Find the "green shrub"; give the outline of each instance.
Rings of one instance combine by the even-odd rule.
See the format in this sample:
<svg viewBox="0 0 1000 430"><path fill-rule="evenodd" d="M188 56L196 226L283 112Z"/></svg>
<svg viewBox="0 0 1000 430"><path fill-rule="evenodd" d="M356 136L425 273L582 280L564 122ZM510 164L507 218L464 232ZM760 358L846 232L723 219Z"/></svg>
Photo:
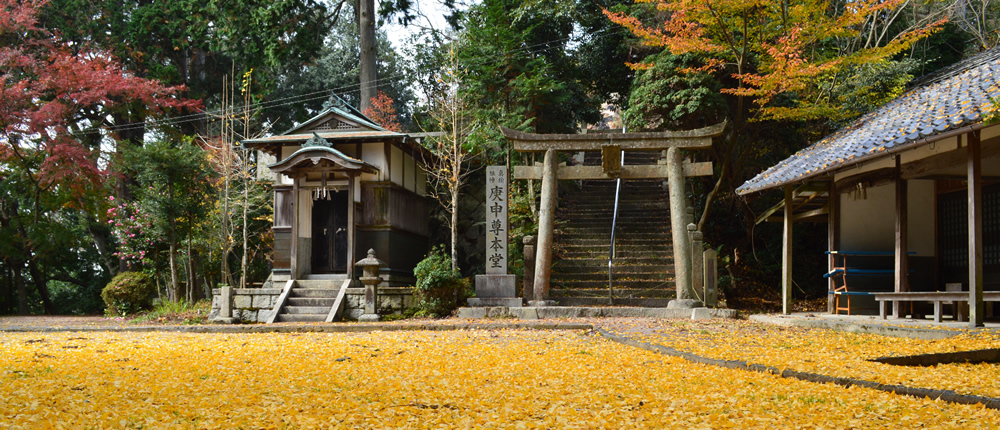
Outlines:
<svg viewBox="0 0 1000 430"><path fill-rule="evenodd" d="M415 290L418 312L428 315L441 316L449 315L468 295L468 281L462 277L459 271L451 269L451 261L443 246L438 246L414 268L414 274L417 279Z"/></svg>
<svg viewBox="0 0 1000 430"><path fill-rule="evenodd" d="M114 277L101 292L101 296L106 306L106 313L123 316L151 308L152 298L155 293L155 286L152 278L147 274L140 272L123 272Z"/></svg>

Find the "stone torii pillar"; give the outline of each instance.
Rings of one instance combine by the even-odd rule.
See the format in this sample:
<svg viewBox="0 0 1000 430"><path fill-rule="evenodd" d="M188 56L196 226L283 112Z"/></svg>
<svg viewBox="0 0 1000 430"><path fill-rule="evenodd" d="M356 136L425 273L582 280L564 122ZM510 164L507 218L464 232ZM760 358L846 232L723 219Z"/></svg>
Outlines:
<svg viewBox="0 0 1000 430"><path fill-rule="evenodd" d="M558 166L558 159L556 151L552 149L546 149L544 157L541 189L538 239L537 244L535 262L535 273L533 285L533 300L528 303L532 306L543 306L552 304L548 299L549 295L553 240L554 236L554 222L556 202L557 184L556 173Z"/></svg>
<svg viewBox="0 0 1000 430"><path fill-rule="evenodd" d="M679 147L671 147L667 149L668 189L671 223L672 244L674 251L674 258L676 298L668 304L668 308L689 308L701 306L701 302L696 299L692 284L692 255L690 242L687 231L686 201L684 191L684 179L681 153Z"/></svg>

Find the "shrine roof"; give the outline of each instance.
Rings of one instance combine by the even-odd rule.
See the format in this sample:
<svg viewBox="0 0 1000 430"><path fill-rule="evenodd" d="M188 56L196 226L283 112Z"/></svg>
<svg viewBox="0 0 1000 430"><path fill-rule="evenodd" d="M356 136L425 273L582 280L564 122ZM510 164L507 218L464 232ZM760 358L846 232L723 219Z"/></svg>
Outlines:
<svg viewBox="0 0 1000 430"><path fill-rule="evenodd" d="M901 150L914 148L943 138L967 128L981 127L986 116L995 108L991 99L1000 98L1000 48L996 48L914 81L914 87L887 104L805 148L746 182L736 190L738 194L746 194L796 183L866 161L886 157Z"/></svg>

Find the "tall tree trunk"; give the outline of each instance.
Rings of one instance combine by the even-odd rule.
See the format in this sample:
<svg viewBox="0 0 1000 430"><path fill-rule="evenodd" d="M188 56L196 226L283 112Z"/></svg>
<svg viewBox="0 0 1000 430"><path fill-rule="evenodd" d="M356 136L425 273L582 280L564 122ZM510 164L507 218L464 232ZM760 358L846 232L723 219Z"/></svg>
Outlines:
<svg viewBox="0 0 1000 430"><path fill-rule="evenodd" d="M172 297L174 301L180 301L183 296L180 287L177 270L176 254L177 250L176 242L174 238L174 229L172 224L170 229L169 260L169 265L170 269Z"/></svg>
<svg viewBox="0 0 1000 430"><path fill-rule="evenodd" d="M242 207L242 252L241 265L240 288L246 288L248 263L248 217L249 195L250 173L243 171L244 185ZM242 164L248 161L245 157L241 157Z"/></svg>
<svg viewBox="0 0 1000 430"><path fill-rule="evenodd" d="M14 275L11 269L9 260L4 259L3 271L5 288L4 289L3 305L0 309L0 312L5 313L13 313L17 302L17 289L14 284Z"/></svg>
<svg viewBox="0 0 1000 430"><path fill-rule="evenodd" d="M450 225L451 233L451 266L452 270L458 270L458 253L457 251L458 235L459 190L458 183L455 183L452 188L451 197L451 208L452 208Z"/></svg>
<svg viewBox="0 0 1000 430"><path fill-rule="evenodd" d="M117 144L116 151L119 157L122 155L122 150L123 146L141 147L144 141L145 129L144 121L145 117L143 114L124 109L112 113L112 118L116 127L121 127L117 133ZM125 174L125 172L117 172L122 174L119 179L115 192L117 202L121 204L134 201L134 197L131 192L131 188L135 183L135 179ZM118 272L130 271L130 267L125 258L118 258Z"/></svg>
<svg viewBox="0 0 1000 430"><path fill-rule="evenodd" d="M98 260L104 270L113 276L117 274L119 267L115 262L115 258L112 251L109 246L108 233L94 218L92 214L87 214L86 218L87 229L91 236L99 256Z"/></svg>
<svg viewBox="0 0 1000 430"><path fill-rule="evenodd" d="M173 292L173 299L176 301L180 301L183 296L180 287L178 276L176 256L177 252L176 225L176 220L171 217L169 224L168 240L169 242L169 262L171 281L171 288ZM168 196L174 196L174 188L172 184L168 184Z"/></svg>
<svg viewBox="0 0 1000 430"><path fill-rule="evenodd" d="M25 284L21 271L23 268L23 262L16 262L14 263L21 263L16 265L11 265L12 272L14 277L14 283L17 291L18 303L18 315L28 315L28 305Z"/></svg>
<svg viewBox="0 0 1000 430"><path fill-rule="evenodd" d="M54 310L49 293L47 289L47 280L33 259L28 259L27 261L29 272L42 301L43 307L43 312L46 314L52 314Z"/></svg>
<svg viewBox="0 0 1000 430"><path fill-rule="evenodd" d="M360 61L360 110L363 112L371 107L371 99L377 96L377 78L375 22L375 13L374 0L358 0L357 15L357 21L359 29Z"/></svg>
<svg viewBox="0 0 1000 430"><path fill-rule="evenodd" d="M187 240L187 253L188 257L187 264L187 279L189 300L194 300L201 294L196 288L197 283L196 266L196 262L195 264L196 257L192 248L193 227L189 227L189 234ZM193 216L189 216L188 219L192 220ZM190 220L189 223L193 223Z"/></svg>

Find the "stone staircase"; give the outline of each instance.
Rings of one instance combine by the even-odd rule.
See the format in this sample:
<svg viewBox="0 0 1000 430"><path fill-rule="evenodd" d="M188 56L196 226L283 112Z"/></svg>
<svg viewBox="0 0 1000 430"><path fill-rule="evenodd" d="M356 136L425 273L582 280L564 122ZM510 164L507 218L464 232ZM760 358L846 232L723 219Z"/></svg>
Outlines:
<svg viewBox="0 0 1000 430"><path fill-rule="evenodd" d="M675 295L668 196L662 180L623 180L622 185L617 226L615 237L616 248L612 280L616 305L637 306L665 306ZM565 306L610 305L608 282L608 262L615 193L615 180L588 180L581 182L579 190L563 194L559 202L550 293L552 299ZM626 164L656 164L659 152L651 153L626 153ZM587 153L584 164L600 164L600 154Z"/></svg>
<svg viewBox="0 0 1000 430"><path fill-rule="evenodd" d="M335 279L331 277L331 279L318 279L296 280L289 294L285 305L281 308L274 322L324 322L336 300L343 279Z"/></svg>

